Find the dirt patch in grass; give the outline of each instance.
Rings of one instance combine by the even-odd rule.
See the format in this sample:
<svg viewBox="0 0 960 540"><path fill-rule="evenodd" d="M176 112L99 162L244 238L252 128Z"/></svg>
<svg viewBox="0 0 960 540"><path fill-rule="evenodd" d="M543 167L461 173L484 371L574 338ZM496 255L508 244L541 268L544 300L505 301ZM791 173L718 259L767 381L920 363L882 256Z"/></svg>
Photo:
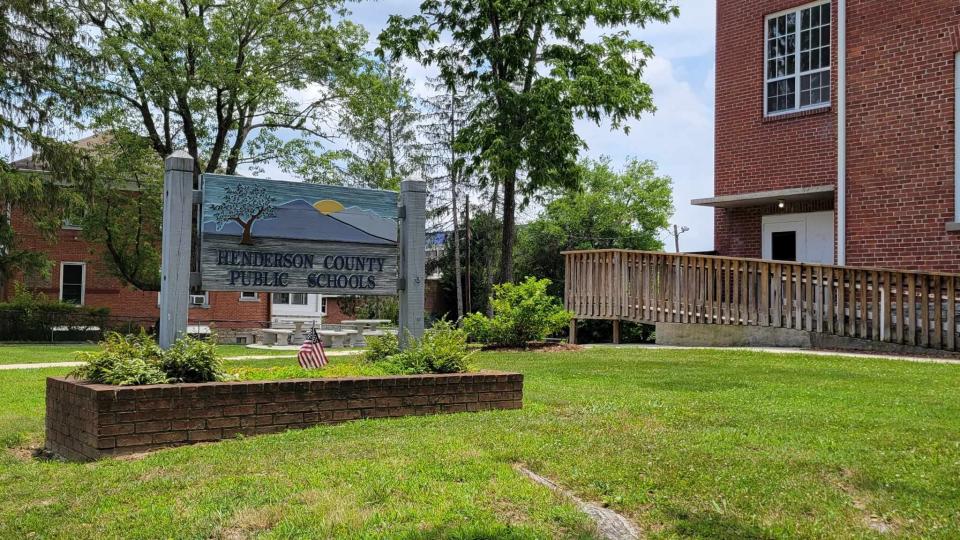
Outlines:
<svg viewBox="0 0 960 540"><path fill-rule="evenodd" d="M241 540L254 537L263 532L272 529L283 517L283 508L279 506L265 506L253 508L244 508L234 514L229 524L218 531L213 537L222 540Z"/></svg>
<svg viewBox="0 0 960 540"><path fill-rule="evenodd" d="M44 461L55 461L62 460L61 457L47 450L39 444L16 445L7 449L15 458L21 461L29 461L33 460Z"/></svg>
<svg viewBox="0 0 960 540"><path fill-rule="evenodd" d="M846 468L841 471L841 478L835 482L838 488L846 494L850 499L853 507L861 514L864 525L871 530L877 533L885 535L890 535L897 534L901 526L895 520L870 512L868 507L869 497L864 494L853 485L855 473Z"/></svg>

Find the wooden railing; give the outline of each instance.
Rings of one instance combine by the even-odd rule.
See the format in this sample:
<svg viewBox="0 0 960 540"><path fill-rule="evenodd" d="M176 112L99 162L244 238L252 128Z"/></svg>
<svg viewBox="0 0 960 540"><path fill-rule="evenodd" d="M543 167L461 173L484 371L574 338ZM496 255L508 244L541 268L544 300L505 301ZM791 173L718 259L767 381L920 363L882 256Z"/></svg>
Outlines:
<svg viewBox="0 0 960 540"><path fill-rule="evenodd" d="M958 351L958 314L960 275L792 263L762 260L615 250L566 252L565 304L577 319L608 319L648 323L665 322L697 324L766 326L792 329L951 351Z"/></svg>

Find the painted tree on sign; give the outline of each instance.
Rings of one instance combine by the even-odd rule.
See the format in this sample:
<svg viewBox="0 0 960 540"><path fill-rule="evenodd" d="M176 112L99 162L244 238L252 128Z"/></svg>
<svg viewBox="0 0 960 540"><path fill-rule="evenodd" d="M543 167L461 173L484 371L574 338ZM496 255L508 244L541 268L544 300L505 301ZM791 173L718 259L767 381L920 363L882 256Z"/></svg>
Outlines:
<svg viewBox="0 0 960 540"><path fill-rule="evenodd" d="M254 222L260 219L276 217L275 198L269 195L263 186L247 186L240 183L234 188L226 188L223 202L212 206L218 232L228 223L233 222L240 224L243 229L241 245L253 245L251 229Z"/></svg>

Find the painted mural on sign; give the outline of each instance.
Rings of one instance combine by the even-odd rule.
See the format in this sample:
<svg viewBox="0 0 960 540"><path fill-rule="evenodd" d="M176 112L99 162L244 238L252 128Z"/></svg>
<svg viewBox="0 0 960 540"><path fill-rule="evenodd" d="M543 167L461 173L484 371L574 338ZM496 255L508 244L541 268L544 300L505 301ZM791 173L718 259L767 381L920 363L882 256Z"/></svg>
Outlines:
<svg viewBox="0 0 960 540"><path fill-rule="evenodd" d="M384 191L217 175L204 175L201 235L201 270L203 286L205 290L246 290L362 294L395 294L397 267L397 192Z"/></svg>
<svg viewBox="0 0 960 540"><path fill-rule="evenodd" d="M204 179L204 210L203 233L238 237L238 244L254 245L253 238L289 239L391 245L397 243L396 192L365 190L301 183L206 175Z"/></svg>

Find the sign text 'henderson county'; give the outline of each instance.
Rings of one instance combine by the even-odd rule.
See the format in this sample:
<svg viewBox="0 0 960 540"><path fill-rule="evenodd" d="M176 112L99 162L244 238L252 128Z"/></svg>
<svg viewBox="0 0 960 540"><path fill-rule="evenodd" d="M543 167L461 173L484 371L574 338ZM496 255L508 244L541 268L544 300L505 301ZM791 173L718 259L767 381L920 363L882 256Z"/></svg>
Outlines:
<svg viewBox="0 0 960 540"><path fill-rule="evenodd" d="M376 273L384 273L386 257L379 257L328 255L318 257L312 254L298 253L270 253L230 250L217 250L217 265L240 267L228 271L230 286L254 287L261 286L269 288L277 287L284 288L290 286L290 273L283 270L247 270L251 267L289 269L298 269L321 270L307 273L307 288L329 289L331 288L364 290L376 288Z"/></svg>
<svg viewBox="0 0 960 540"><path fill-rule="evenodd" d="M398 268L397 219L397 193L382 191L204 174L201 258L202 288L211 291L276 291L336 294L395 294Z"/></svg>

